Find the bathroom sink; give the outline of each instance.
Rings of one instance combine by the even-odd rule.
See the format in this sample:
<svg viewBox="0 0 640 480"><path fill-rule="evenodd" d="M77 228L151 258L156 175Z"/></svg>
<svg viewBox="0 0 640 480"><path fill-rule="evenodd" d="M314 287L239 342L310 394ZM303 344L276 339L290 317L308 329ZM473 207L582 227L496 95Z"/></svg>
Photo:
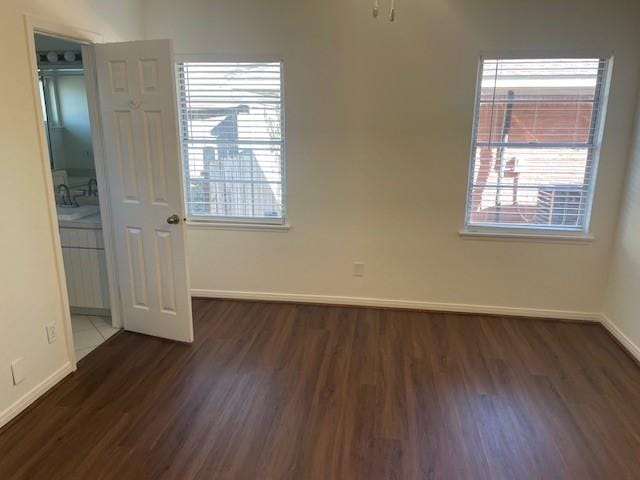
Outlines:
<svg viewBox="0 0 640 480"><path fill-rule="evenodd" d="M81 206L77 207L73 206L60 206L60 205L56 207L57 211L58 220L71 221L76 220L96 214L100 211L98 206L90 205Z"/></svg>

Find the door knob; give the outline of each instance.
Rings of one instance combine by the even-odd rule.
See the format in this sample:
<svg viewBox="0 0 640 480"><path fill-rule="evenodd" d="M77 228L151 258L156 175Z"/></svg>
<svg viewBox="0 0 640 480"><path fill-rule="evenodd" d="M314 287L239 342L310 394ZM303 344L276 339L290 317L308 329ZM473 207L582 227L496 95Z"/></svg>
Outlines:
<svg viewBox="0 0 640 480"><path fill-rule="evenodd" d="M177 224L180 222L180 218L177 214L173 214L167 218L167 223L173 225Z"/></svg>

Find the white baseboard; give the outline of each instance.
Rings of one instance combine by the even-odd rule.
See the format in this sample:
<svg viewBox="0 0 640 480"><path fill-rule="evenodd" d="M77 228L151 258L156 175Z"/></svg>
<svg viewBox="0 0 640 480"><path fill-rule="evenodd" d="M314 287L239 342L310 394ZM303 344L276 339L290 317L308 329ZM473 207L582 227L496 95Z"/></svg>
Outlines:
<svg viewBox="0 0 640 480"><path fill-rule="evenodd" d="M599 313L591 312L557 310L498 306L431 302L374 298L301 294L220 290L196 289L191 289L191 295L195 297L212 298L222 298L244 300L275 301L281 301L299 303L310 303L340 305L408 309L417 310L500 315L558 319L594 322L600 322L601 318Z"/></svg>
<svg viewBox="0 0 640 480"><path fill-rule="evenodd" d="M57 370L31 390L25 394L2 412L0 412L0 427L5 425L60 381L74 370L71 363L67 362Z"/></svg>
<svg viewBox="0 0 640 480"><path fill-rule="evenodd" d="M613 335L638 362L640 362L640 347L634 343L631 339L618 328L608 316L603 313L601 316L601 324Z"/></svg>

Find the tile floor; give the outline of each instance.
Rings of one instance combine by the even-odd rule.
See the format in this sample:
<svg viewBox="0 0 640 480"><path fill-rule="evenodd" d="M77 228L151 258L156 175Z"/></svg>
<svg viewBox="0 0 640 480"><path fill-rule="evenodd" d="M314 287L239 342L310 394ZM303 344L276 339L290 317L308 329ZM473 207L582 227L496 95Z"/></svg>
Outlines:
<svg viewBox="0 0 640 480"><path fill-rule="evenodd" d="M72 315L72 330L77 362L110 337L120 330L111 326L111 318L107 317L76 315Z"/></svg>

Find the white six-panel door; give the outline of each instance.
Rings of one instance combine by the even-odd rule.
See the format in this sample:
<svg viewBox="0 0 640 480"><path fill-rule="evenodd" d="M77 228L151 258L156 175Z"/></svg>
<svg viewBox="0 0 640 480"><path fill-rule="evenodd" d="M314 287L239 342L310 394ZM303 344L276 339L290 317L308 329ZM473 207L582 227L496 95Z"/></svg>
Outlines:
<svg viewBox="0 0 640 480"><path fill-rule="evenodd" d="M126 330L187 342L194 340L186 260L181 167L177 115L173 52L169 39L95 45L95 51L104 139L105 164L109 185L124 326ZM171 216L180 223L168 223Z"/></svg>

